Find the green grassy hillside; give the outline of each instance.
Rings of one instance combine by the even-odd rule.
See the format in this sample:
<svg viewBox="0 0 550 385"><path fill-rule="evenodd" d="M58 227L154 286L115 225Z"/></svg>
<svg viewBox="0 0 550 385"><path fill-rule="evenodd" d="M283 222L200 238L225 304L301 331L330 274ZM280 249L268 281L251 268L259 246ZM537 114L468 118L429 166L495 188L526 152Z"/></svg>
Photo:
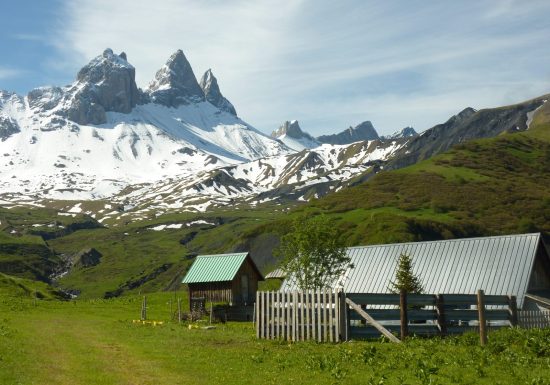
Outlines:
<svg viewBox="0 0 550 385"><path fill-rule="evenodd" d="M350 245L452 238L464 236L534 232L541 231L547 238L550 234L550 132L550 105L546 104L535 116L530 129L524 132L503 135L493 138L464 143L443 154L409 167L394 171L380 173L367 182L320 199L296 211L310 213L323 212L337 219L342 229L342 235Z"/></svg>
<svg viewBox="0 0 550 385"><path fill-rule="evenodd" d="M278 215L271 210L221 211L204 215L187 213L166 215L151 221L140 221L125 226L77 231L70 235L48 241L56 253L71 254L88 247L95 247L103 256L99 265L87 268L75 268L58 282L65 288L80 291L84 297L93 297L116 296L128 292L170 290L178 286L194 256L199 253L222 253L234 250L247 250L257 242L248 239L244 236L259 223L267 223ZM153 230L157 225L184 224L180 229ZM265 261L258 259L261 268L265 267Z"/></svg>
<svg viewBox="0 0 550 385"><path fill-rule="evenodd" d="M44 282L16 277L0 273L0 297L5 301L12 303L14 298L25 299L38 299L42 300L47 299L60 299L64 298L63 294Z"/></svg>
<svg viewBox="0 0 550 385"><path fill-rule="evenodd" d="M253 209L233 208L206 213L189 213L171 214L130 223L108 221L103 227L86 215L60 216L55 209L33 208L0 209L0 271L20 277L45 280L54 271L61 271L76 253L93 246L102 256L99 265L88 267L74 267L57 282L63 288L75 291L85 298L118 296L129 293L147 292L176 289L196 253L217 253L248 250L264 271L275 265L271 251L277 244L279 235L289 229L288 222L297 215L324 213L335 219L347 244L354 245L440 239L473 236L541 231L547 238L550 233L550 102L538 110L529 130L462 144L445 153L407 168L380 173L365 183L293 208L269 205ZM181 228L167 228L160 231L153 230L155 226L180 224Z"/></svg>

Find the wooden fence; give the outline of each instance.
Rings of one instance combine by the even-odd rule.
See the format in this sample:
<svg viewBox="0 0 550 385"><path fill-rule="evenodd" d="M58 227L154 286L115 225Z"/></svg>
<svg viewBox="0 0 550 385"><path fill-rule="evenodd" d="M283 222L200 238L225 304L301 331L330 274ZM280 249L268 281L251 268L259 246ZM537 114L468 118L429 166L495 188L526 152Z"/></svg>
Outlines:
<svg viewBox="0 0 550 385"><path fill-rule="evenodd" d="M257 292L255 312L255 324L257 337L267 339L282 339L290 341L311 340L330 342L353 339L378 337L384 335L394 342L400 342L396 335L406 338L409 334L422 335L442 335L457 334L474 329L480 331L481 345L487 342L487 329L518 325L518 314L515 296L505 296L487 295L481 290L476 294L397 294L347 293L318 290L316 291L266 292Z"/></svg>
<svg viewBox="0 0 550 385"><path fill-rule="evenodd" d="M255 324L257 338L270 339L282 339L290 341L316 340L322 342L337 342L341 340L342 330L345 326L342 315L345 310L344 293L327 290L318 290L316 291L270 292L257 292L255 312Z"/></svg>
<svg viewBox="0 0 550 385"><path fill-rule="evenodd" d="M550 328L550 311L518 311L518 323L520 327L527 328Z"/></svg>
<svg viewBox="0 0 550 385"><path fill-rule="evenodd" d="M512 296L505 296L485 295L481 289L477 294L384 294L366 294L352 293L346 294L348 298L363 309L387 330L404 338L409 334L420 335L443 335L460 334L474 329L479 331L483 345L486 341L486 334L487 328L496 328L513 325L517 325L517 311L516 298ZM380 331L372 323L364 322L364 318L356 312L349 312L349 338L372 338L381 335Z"/></svg>

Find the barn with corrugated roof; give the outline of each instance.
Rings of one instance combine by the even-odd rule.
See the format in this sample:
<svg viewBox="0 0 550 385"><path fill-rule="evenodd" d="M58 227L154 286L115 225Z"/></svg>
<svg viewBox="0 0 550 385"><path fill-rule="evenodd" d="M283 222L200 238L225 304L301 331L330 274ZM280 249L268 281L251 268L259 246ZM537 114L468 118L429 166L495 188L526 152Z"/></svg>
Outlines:
<svg viewBox="0 0 550 385"><path fill-rule="evenodd" d="M248 253L237 253L210 255L201 255L197 256L191 267L181 282L188 285L190 299L197 298L203 298L209 302L225 302L235 306L251 304L255 301L256 293L258 289L258 282L264 280L263 276L252 259Z"/></svg>
<svg viewBox="0 0 550 385"><path fill-rule="evenodd" d="M346 249L354 267L349 269L332 284L333 288L341 288L348 293L389 293L389 282L394 279L398 259L401 254L406 254L412 257L415 273L421 280L426 293L473 294L482 288L488 295L516 295L519 307L525 309L550 308L550 255L540 233L422 242L353 247ZM281 290L292 290L297 288L292 278L288 278L283 283Z"/></svg>

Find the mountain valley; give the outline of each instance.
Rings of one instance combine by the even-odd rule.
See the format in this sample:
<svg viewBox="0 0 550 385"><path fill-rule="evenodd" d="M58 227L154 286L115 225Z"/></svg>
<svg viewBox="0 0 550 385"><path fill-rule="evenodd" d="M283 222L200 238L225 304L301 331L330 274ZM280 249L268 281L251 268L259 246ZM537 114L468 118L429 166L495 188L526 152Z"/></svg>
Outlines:
<svg viewBox="0 0 550 385"><path fill-rule="evenodd" d="M183 274L196 254L249 250L263 272L276 266L272 252L293 216L325 214L335 219L348 245L434 239L540 230L546 238L550 234L547 192L539 186L548 185L550 126L548 95L510 106L479 110L467 108L445 122L418 134L411 126L382 137L368 120L337 134L314 137L301 129L297 120L285 122L268 137L238 117L235 106L223 96L211 69L198 81L182 51L176 51L158 72L148 88L141 91L135 83L135 70L124 53L117 55L108 49L79 71L76 82L66 87L46 87L33 90L25 97L6 91L0 91L0 152L3 161L0 177L0 271L6 274L53 283L72 295L87 297L112 297L135 291L168 290L178 286L177 278ZM93 264L80 261L91 252Z"/></svg>

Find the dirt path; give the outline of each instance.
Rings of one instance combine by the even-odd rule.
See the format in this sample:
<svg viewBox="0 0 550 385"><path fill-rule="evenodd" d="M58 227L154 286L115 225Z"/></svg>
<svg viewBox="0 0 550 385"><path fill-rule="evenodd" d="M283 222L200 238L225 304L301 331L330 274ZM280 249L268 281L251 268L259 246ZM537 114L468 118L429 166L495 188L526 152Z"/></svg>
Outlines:
<svg viewBox="0 0 550 385"><path fill-rule="evenodd" d="M92 384L141 385L158 384L172 384L183 380L183 373L173 373L149 358L126 341L121 343L117 328L126 327L121 321L90 317L89 314L79 314L75 311L63 316L42 312L31 317L12 319L17 326L22 348L30 357L34 357L34 362L28 367L29 383L44 384L65 384L69 385Z"/></svg>

